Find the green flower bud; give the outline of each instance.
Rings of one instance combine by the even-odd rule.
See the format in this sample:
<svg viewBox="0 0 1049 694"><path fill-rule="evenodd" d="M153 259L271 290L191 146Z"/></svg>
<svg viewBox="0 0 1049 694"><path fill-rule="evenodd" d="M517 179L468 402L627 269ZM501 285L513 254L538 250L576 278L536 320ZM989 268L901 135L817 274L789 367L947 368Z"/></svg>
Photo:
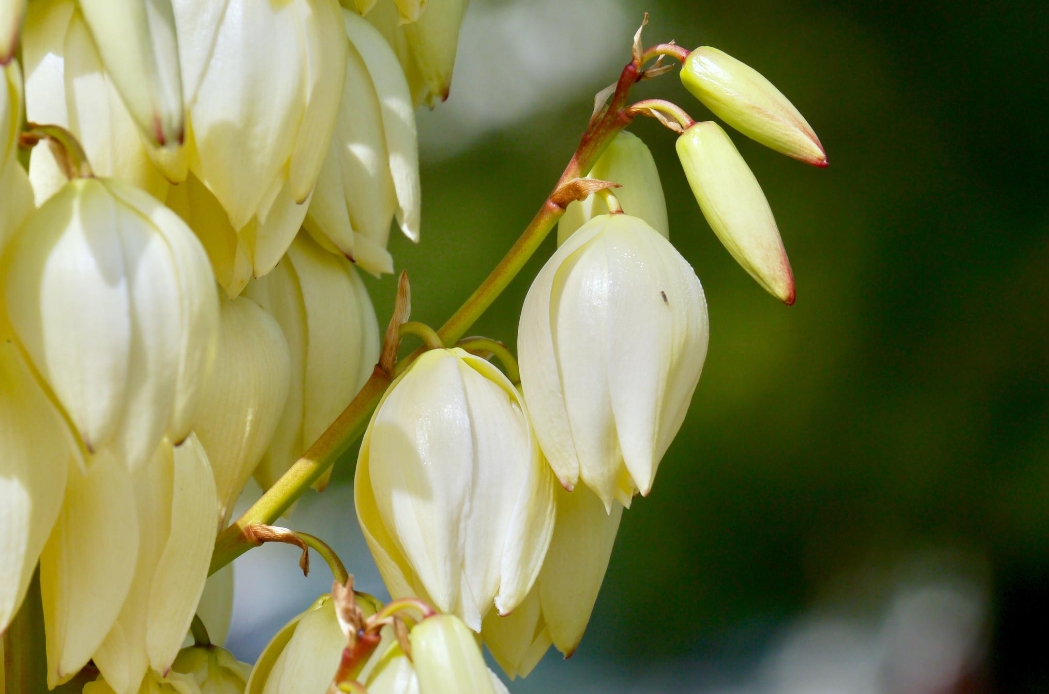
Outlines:
<svg viewBox="0 0 1049 694"><path fill-rule="evenodd" d="M594 165L586 178L615 182L621 185L613 191L625 213L642 219L663 236L669 239L669 227L665 200L657 167L649 149L640 138L626 131L621 131ZM609 212L600 195L592 194L584 200L570 203L558 224L558 245L562 244L574 231L594 217Z"/></svg>
<svg viewBox="0 0 1049 694"><path fill-rule="evenodd" d="M758 182L726 133L718 124L709 121L697 123L684 132L677 141L676 148L688 181L706 219L726 248L741 266L767 291L789 305L795 301L795 285L789 262L772 212Z"/></svg>
<svg viewBox="0 0 1049 694"><path fill-rule="evenodd" d="M821 143L810 125L785 96L761 74L743 63L715 48L704 46L692 51L681 70L681 79L688 90L714 113L743 134L778 152L816 166L827 166L827 158Z"/></svg>

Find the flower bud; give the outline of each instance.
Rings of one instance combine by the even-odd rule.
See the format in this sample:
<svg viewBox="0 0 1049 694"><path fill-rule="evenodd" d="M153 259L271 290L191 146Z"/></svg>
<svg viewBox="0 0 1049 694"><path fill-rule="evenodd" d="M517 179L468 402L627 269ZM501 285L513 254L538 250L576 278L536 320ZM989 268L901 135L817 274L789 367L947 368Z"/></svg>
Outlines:
<svg viewBox="0 0 1049 694"><path fill-rule="evenodd" d="M182 90L175 22L170 0L91 0L79 4L107 71L136 123L154 145L181 145L184 133Z"/></svg>
<svg viewBox="0 0 1049 694"><path fill-rule="evenodd" d="M119 179L148 192L163 201L169 186L152 161L137 124L122 100L79 6L71 0L42 0L29 5L23 39L23 52L26 68L26 106L28 119L35 122L59 125L69 130L81 144L96 175ZM34 147L31 157L30 178L33 183L37 205L41 205L68 180L51 147ZM85 7L96 8L96 3L84 3ZM108 6L108 0L103 0L98 6Z"/></svg>
<svg viewBox="0 0 1049 694"><path fill-rule="evenodd" d="M27 0L0 0L0 66L8 65L14 54L18 44L19 34L26 9Z"/></svg>
<svg viewBox="0 0 1049 694"><path fill-rule="evenodd" d="M95 455L84 470L71 466L69 486L62 510L41 557L41 588L47 644L48 680L51 687L70 679L92 657L110 684L118 692L135 692L150 666L156 672L166 672L176 654L192 618L206 575L216 531L213 520L216 503L210 469L199 445L192 438L176 449L164 443L150 462L131 475L110 454Z"/></svg>
<svg viewBox="0 0 1049 694"><path fill-rule="evenodd" d="M213 644L220 646L224 645L229 632L232 617L234 594L234 570L232 562L208 576L196 610Z"/></svg>
<svg viewBox="0 0 1049 694"><path fill-rule="evenodd" d="M112 179L79 179L71 181L27 219L5 256L4 296L11 325L35 366L75 424L89 452L109 448L132 470L151 456L166 433L177 443L189 434L198 404L200 390L213 356L217 334L218 308L211 269L198 241L176 215L143 192Z"/></svg>
<svg viewBox="0 0 1049 694"><path fill-rule="evenodd" d="M245 692L249 694L324 694L335 677L347 639L339 624L332 596L328 594L321 597L307 610L293 619L277 633L263 651L251 672Z"/></svg>
<svg viewBox="0 0 1049 694"><path fill-rule="evenodd" d="M221 301L218 349L212 374L205 386L195 431L206 451L214 471L219 501L219 526L225 526L237 498L269 446L283 411L289 387L291 370L288 344L276 320L251 299L241 297L231 301Z"/></svg>
<svg viewBox="0 0 1049 694"><path fill-rule="evenodd" d="M704 46L691 52L681 70L681 79L687 89L714 113L740 132L754 140L778 152L816 166L827 166L827 158L819 139L804 118L785 96L763 76L752 68L715 48Z"/></svg>
<svg viewBox="0 0 1049 694"><path fill-rule="evenodd" d="M609 514L600 499L584 486L570 492L557 490L557 518L553 536L538 580L526 600L512 614L502 617L491 614L485 618L482 628L483 639L496 660L511 678L526 677L538 663L552 643L568 658L573 654L581 640L593 609L607 568L623 510L622 504L614 503Z"/></svg>
<svg viewBox="0 0 1049 694"><path fill-rule="evenodd" d="M501 615L510 612L524 599L537 576L551 535L554 520L553 479L540 454L530 428L522 398L504 375L488 362L460 349L426 351L385 393L362 441L355 478L355 496L358 519L386 585L394 597L417 595L444 611L459 616L476 632L493 603Z"/></svg>
<svg viewBox="0 0 1049 694"><path fill-rule="evenodd" d="M291 370L290 386L283 411L268 450L256 469L255 476L263 488L269 488L324 432L352 400L370 376L378 360L380 348L378 322L367 290L355 268L346 259L326 252L305 234L300 234L290 248L284 261L269 275L250 284L245 294L273 315L288 342Z"/></svg>
<svg viewBox="0 0 1049 694"><path fill-rule="evenodd" d="M244 694L251 668L248 664L237 661L233 654L223 648L212 647L190 647L182 649L172 665L171 675L188 675L203 694Z"/></svg>
<svg viewBox="0 0 1049 694"><path fill-rule="evenodd" d="M344 79L346 42L337 0L299 0L283 3L231 0L221 3L175 0L173 6L178 35L183 85L189 120L187 149L189 168L212 193L227 214L231 226L248 246L255 276L266 274L277 263L301 225L332 134Z"/></svg>
<svg viewBox="0 0 1049 694"><path fill-rule="evenodd" d="M451 615L437 615L421 622L410 631L412 658L419 681L420 694L458 694L464 692L479 694L496 694L492 684L492 676L485 664L474 635L461 620Z"/></svg>
<svg viewBox="0 0 1049 694"><path fill-rule="evenodd" d="M598 495L609 511L615 497L627 506L636 488L644 495L650 491L660 460L681 425L702 370L708 343L707 309L702 287L692 268L676 249L642 220L625 214L599 215L575 232L553 255L535 279L524 302L519 329L518 348L523 388L535 432L543 451L565 489L573 489L580 479Z"/></svg>
<svg viewBox="0 0 1049 694"><path fill-rule="evenodd" d="M460 29L469 0L429 0L416 22L404 23L394 0L379 0L367 13L367 19L381 31L395 51L410 85L416 105L425 104L431 108L448 97L450 89Z"/></svg>
<svg viewBox="0 0 1049 694"><path fill-rule="evenodd" d="M624 212L643 220L664 237L669 239L669 227L665 200L657 167L650 151L641 139L626 131L621 131L593 166L587 178L614 182L621 185L613 191ZM584 200L570 203L558 224L558 245L562 244L576 230L595 216L607 214L608 209L600 195L592 194Z"/></svg>
<svg viewBox="0 0 1049 694"><path fill-rule="evenodd" d="M392 50L375 28L355 13L343 10L343 16L350 45L348 49L345 83L334 135L305 222L306 229L323 245L350 258L363 269L374 274L392 271L392 259L386 250L391 220L395 213L405 234L413 240L418 241L420 196L416 128L409 87Z"/></svg>
<svg viewBox="0 0 1049 694"><path fill-rule="evenodd" d="M61 508L68 468L79 469L83 464L78 447L61 414L51 402L26 365L14 344L0 338L0 451L0 524L0 545L4 550L0 555L0 632L5 631L23 600L38 559Z"/></svg>
<svg viewBox="0 0 1049 694"><path fill-rule="evenodd" d="M18 138L21 128L23 96L23 87L20 67L17 61L12 61L0 69L3 74L3 83L0 89L0 188L3 192L3 203L0 207L0 253L33 208L33 194L28 179L17 158Z"/></svg>
<svg viewBox="0 0 1049 694"><path fill-rule="evenodd" d="M795 285L789 261L770 207L755 177L723 129L714 122L700 122L687 129L677 140L676 148L687 178L706 220L734 259L768 292L790 306L795 301Z"/></svg>

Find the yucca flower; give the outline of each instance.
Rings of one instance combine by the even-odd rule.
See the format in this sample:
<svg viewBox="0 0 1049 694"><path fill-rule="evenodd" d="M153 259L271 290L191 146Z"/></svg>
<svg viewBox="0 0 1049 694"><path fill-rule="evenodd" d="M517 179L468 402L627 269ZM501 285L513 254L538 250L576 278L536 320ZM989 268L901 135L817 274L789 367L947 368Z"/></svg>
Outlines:
<svg viewBox="0 0 1049 694"><path fill-rule="evenodd" d="M575 232L551 257L531 285L522 310L518 341L522 385L535 433L552 468L566 489L573 489L580 480L592 489L610 510L615 499L628 506L636 489L646 496L652 486L660 460L681 425L702 370L708 343L707 309L702 287L692 268L669 242L642 220L626 214L599 215Z"/></svg>
<svg viewBox="0 0 1049 694"><path fill-rule="evenodd" d="M335 130L305 222L306 229L325 247L348 257L364 270L376 274L392 272L392 259L386 248L392 219L395 215L402 230L412 241L419 241L420 195L416 127L409 87L392 50L377 30L354 12L344 9L343 17L349 41L345 79Z"/></svg>
<svg viewBox="0 0 1049 694"><path fill-rule="evenodd" d="M119 179L164 200L169 185L150 157L150 148L117 89L80 6L72 0L37 0L29 5L24 29L22 47L26 76L26 107L28 120L67 128L80 142L96 175ZM47 145L33 148L29 174L39 206L65 184L66 178L53 150ZM84 3L84 7L101 7L113 4L108 0L95 3Z"/></svg>
<svg viewBox="0 0 1049 694"><path fill-rule="evenodd" d="M393 597L419 596L445 612L460 616L471 629L479 632L482 618L494 607L502 615L515 609L524 599L538 575L554 525L553 476L543 462L529 424L522 398L505 376L489 362L459 349L427 351L392 385L376 409L361 445L354 485L357 517L386 584Z"/></svg>
<svg viewBox="0 0 1049 694"><path fill-rule="evenodd" d="M146 464L130 473L108 453L91 457L83 471L72 469L63 508L40 559L40 576L47 644L48 682L51 688L73 677L91 658L110 687L120 694L135 694L148 671L161 676L168 671L183 642L204 586L216 531L217 501L212 473L205 454L195 436L176 447L165 441Z"/></svg>
<svg viewBox="0 0 1049 694"><path fill-rule="evenodd" d="M333 130L344 78L347 42L337 0L222 0L215 2L196 0L174 0L184 100L188 116L185 156L188 168L216 198L238 238L255 276L263 276L273 268L293 240L305 216ZM196 228L198 234L210 233L209 229Z"/></svg>
<svg viewBox="0 0 1049 694"><path fill-rule="evenodd" d="M110 450L131 470L147 461L165 435L179 443L190 434L202 385L214 354L219 319L213 276L203 249L183 222L154 198L116 179L73 179L26 220L4 256L3 294L11 326L19 341L76 426L84 445L92 452Z"/></svg>
<svg viewBox="0 0 1049 694"><path fill-rule="evenodd" d="M245 294L272 314L283 331L290 350L291 376L285 406L268 450L256 470L255 477L264 488L271 486L331 424L350 402L370 376L379 358L379 333L376 315L366 288L357 270L346 259L324 251L306 234L300 234L279 266L269 275L250 284Z"/></svg>
<svg viewBox="0 0 1049 694"><path fill-rule="evenodd" d="M3 75L3 84L0 90L0 189L3 193L3 204L0 208L0 254L4 249L6 244L33 208L33 194L26 173L17 160L18 137L21 130L21 115L23 103L23 85L20 67L16 60L1 68Z"/></svg>

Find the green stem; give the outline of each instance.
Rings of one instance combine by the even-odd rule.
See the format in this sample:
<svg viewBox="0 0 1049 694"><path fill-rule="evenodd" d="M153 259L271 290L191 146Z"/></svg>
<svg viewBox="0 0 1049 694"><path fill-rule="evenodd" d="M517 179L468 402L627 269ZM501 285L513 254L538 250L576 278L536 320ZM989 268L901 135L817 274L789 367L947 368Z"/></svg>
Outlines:
<svg viewBox="0 0 1049 694"><path fill-rule="evenodd" d="M332 548L318 537L298 531L294 532L308 547L316 552L325 560L331 571L334 579L344 586L348 582L349 576L344 564Z"/></svg>
<svg viewBox="0 0 1049 694"><path fill-rule="evenodd" d="M210 647L212 643L206 628L199 614L195 614L191 623L190 630L196 647Z"/></svg>
<svg viewBox="0 0 1049 694"><path fill-rule="evenodd" d="M651 112L658 112L669 116L675 120L682 128L686 130L696 123L696 122L685 110L673 103L662 99L648 99L637 102L629 107L629 112L638 115L655 115Z"/></svg>
<svg viewBox="0 0 1049 694"><path fill-rule="evenodd" d="M459 341L456 346L470 352L488 352L497 357L502 364L508 379L515 385L520 385L520 373L518 364L512 353L506 345L499 341L483 337L468 337Z"/></svg>
<svg viewBox="0 0 1049 694"><path fill-rule="evenodd" d="M564 212L568 203L558 194L564 184L586 175L617 134L631 122L633 117L625 108L631 88L641 79L640 63L632 61L623 68L614 93L600 116L593 120L554 189L512 248L467 300L437 332L443 344L455 344L506 288L540 246ZM244 530L251 524L270 524L282 514L342 455L362 436L371 415L391 381L390 373L376 367L371 377L347 408L298 461L242 516L218 536L209 572L214 573L253 546ZM425 350L420 349L405 358L404 363L409 363Z"/></svg>
<svg viewBox="0 0 1049 694"><path fill-rule="evenodd" d="M440 349L444 348L444 344L437 332L427 325L423 323L414 321L411 321L401 324L399 330L402 337L406 335L414 335L422 340L427 349Z"/></svg>

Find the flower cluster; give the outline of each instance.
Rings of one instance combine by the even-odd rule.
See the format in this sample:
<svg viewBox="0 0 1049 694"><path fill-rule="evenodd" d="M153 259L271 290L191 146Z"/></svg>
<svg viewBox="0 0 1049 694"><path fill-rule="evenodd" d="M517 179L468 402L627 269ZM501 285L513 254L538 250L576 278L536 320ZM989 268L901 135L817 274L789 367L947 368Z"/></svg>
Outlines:
<svg viewBox="0 0 1049 694"><path fill-rule="evenodd" d="M464 0L0 0L0 371L0 633L16 619L37 567L49 688L98 671L88 694L243 692L500 693L506 689L482 662L481 642L511 678L528 675L552 644L568 657L578 648L598 596L624 510L652 490L660 463L683 422L705 362L709 336L706 299L696 272L673 246L659 173L646 144L622 129L637 115L655 116L676 133L681 164L704 215L733 257L768 291L790 305L795 297L793 277L774 218L755 178L721 128L660 99L626 103L633 83L668 71L664 58L679 59L684 85L725 122L770 148L815 165L827 164L817 136L785 97L754 70L715 49L635 45L633 59L615 86L603 93L575 158L516 248L445 329L410 323L407 277L384 340L360 270L379 276L395 269L387 245L392 225L417 242L421 219L415 108L448 97ZM248 546L274 540L320 551L337 577L332 591L278 632L253 668L210 642L201 620L206 577ZM354 591L342 563L320 539L269 525L310 485L322 491L332 470L324 456L349 447L363 430L354 483L357 518L393 601L385 606ZM559 246L534 279L521 311L516 352L489 338L459 339L560 219ZM268 494L226 532L234 503L252 475ZM402 335L423 336L426 347L396 361Z"/></svg>

